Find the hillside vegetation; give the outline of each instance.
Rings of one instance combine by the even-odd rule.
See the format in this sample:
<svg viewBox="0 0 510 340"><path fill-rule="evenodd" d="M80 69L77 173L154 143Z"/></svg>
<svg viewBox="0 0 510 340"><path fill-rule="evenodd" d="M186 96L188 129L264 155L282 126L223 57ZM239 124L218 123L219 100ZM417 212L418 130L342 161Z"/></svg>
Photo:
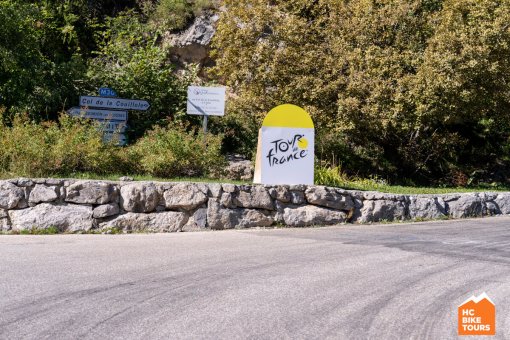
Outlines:
<svg viewBox="0 0 510 340"><path fill-rule="evenodd" d="M265 113L277 104L290 103L302 106L313 115L317 131L316 154L321 168L341 169L341 175L362 178L379 178L394 184L468 186L482 184L508 184L510 174L510 2L493 0L277 0L269 1L253 0L193 1L179 0L85 1L38 1L0 0L0 110L2 114L0 170L15 174L31 167L28 146L38 144L29 140L33 129L53 137L41 137L48 146L81 144L64 142L69 124L92 124L84 122L64 123L58 120L61 111L77 104L79 95L96 93L99 86L113 87L122 97L148 99L151 103L151 110L130 115L128 134L131 146L120 151L112 146L101 146L85 140L97 149L98 154L76 163L72 154L61 159L53 154L39 174L84 171L107 173L132 172L167 176L170 165L180 175L187 170L173 155L178 153L198 170L192 173L202 174L208 166L192 159L202 157L200 153L174 151L185 147L187 139L199 141L200 119L185 114L187 86L191 84L222 84L229 87L227 115L211 121L212 160L222 159L221 153L236 152L251 158L255 151L258 129ZM171 50L162 43L165 35L185 28L195 17L209 10L221 13L211 52L215 65L203 71L203 65L188 65L183 69L172 63ZM120 161L102 164L109 148L116 154L135 157L128 167ZM12 146L21 129L29 129ZM169 144L173 146L173 153L164 151ZM24 162L17 154L29 155Z"/></svg>

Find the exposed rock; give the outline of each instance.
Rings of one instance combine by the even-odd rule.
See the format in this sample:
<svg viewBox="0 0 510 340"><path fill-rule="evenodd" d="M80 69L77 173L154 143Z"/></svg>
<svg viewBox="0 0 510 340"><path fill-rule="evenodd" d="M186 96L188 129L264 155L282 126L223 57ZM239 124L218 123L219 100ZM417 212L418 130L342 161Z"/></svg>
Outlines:
<svg viewBox="0 0 510 340"><path fill-rule="evenodd" d="M21 187L21 188L23 191L24 192L23 197L18 203L16 207L16 209L26 209L24 208L30 207L29 206L28 198L30 197L30 192L31 194L32 187L28 186L26 187Z"/></svg>
<svg viewBox="0 0 510 340"><path fill-rule="evenodd" d="M268 212L250 209L223 209L217 199L210 199L208 204L207 217L208 226L212 229L228 229L239 228L262 227L266 227L272 225L274 222L272 215Z"/></svg>
<svg viewBox="0 0 510 340"><path fill-rule="evenodd" d="M132 182L134 179L131 177L127 176L123 176L119 178L119 181L124 182Z"/></svg>
<svg viewBox="0 0 510 340"><path fill-rule="evenodd" d="M455 218L475 217L483 215L484 207L483 201L479 196L471 194L467 194L465 195L461 195L458 200L450 201L448 204L448 211L451 216Z"/></svg>
<svg viewBox="0 0 510 340"><path fill-rule="evenodd" d="M120 213L120 209L118 204L116 203L111 203L109 204L101 205L94 208L93 211L93 217L96 218L104 218L116 215Z"/></svg>
<svg viewBox="0 0 510 340"><path fill-rule="evenodd" d="M48 178L44 180L44 182L45 184L51 186L62 186L64 184L64 180L62 179Z"/></svg>
<svg viewBox="0 0 510 340"><path fill-rule="evenodd" d="M207 223L209 228L218 230L235 228L239 219L240 215L238 211L231 209L226 209L222 208L220 203L218 199L211 198L208 202L207 217Z"/></svg>
<svg viewBox="0 0 510 340"><path fill-rule="evenodd" d="M237 207L234 203L233 199L232 194L228 193L224 193L221 195L220 202L222 207L231 208L235 208Z"/></svg>
<svg viewBox="0 0 510 340"><path fill-rule="evenodd" d="M52 202L58 199L59 195L59 188L55 186L48 186L40 184L36 184L30 193L29 198L29 203L35 204L43 202Z"/></svg>
<svg viewBox="0 0 510 340"><path fill-rule="evenodd" d="M16 207L20 201L25 198L24 194L24 190L11 183L7 181L0 181L0 209L12 209Z"/></svg>
<svg viewBox="0 0 510 340"><path fill-rule="evenodd" d="M351 216L349 217L351 221L358 221L360 220L362 215L361 210L363 206L363 203L362 196L360 196L354 195L353 198L354 205L354 209L352 212Z"/></svg>
<svg viewBox="0 0 510 340"><path fill-rule="evenodd" d="M238 207L263 209L270 210L274 210L274 205L272 200L266 188L262 186L243 186L236 197L235 196L234 202Z"/></svg>
<svg viewBox="0 0 510 340"><path fill-rule="evenodd" d="M238 187L236 185L232 184L222 184L222 190L225 192L230 193L234 193L238 191Z"/></svg>
<svg viewBox="0 0 510 340"><path fill-rule="evenodd" d="M486 201L485 204L485 208L484 215L491 215L489 216L497 215L501 214L501 211L498 205L493 201Z"/></svg>
<svg viewBox="0 0 510 340"><path fill-rule="evenodd" d="M274 222L274 220L270 213L264 211L249 209L241 209L241 217L237 224L238 229L239 228L267 227L271 226Z"/></svg>
<svg viewBox="0 0 510 340"><path fill-rule="evenodd" d="M209 45L215 33L215 24L219 18L218 14L214 13L206 13L203 15L195 18L193 22L184 32L177 34L171 34L165 37L165 44L169 44L171 47L170 53L177 57L181 62L188 63L204 63L208 58Z"/></svg>
<svg viewBox="0 0 510 340"><path fill-rule="evenodd" d="M18 178L17 181L17 186L22 187L30 187L34 185L33 181L31 179L25 178Z"/></svg>
<svg viewBox="0 0 510 340"><path fill-rule="evenodd" d="M197 231L204 230L207 226L207 208L201 208L196 210L194 214L190 217L187 223L183 226L182 231Z"/></svg>
<svg viewBox="0 0 510 340"><path fill-rule="evenodd" d="M405 201L406 197L403 195L390 194L386 193L376 192L361 192L361 193L363 200L376 200L397 201Z"/></svg>
<svg viewBox="0 0 510 340"><path fill-rule="evenodd" d="M116 187L110 183L98 181L78 181L67 186L67 193L65 201L80 204L104 204L117 201L118 196L118 191Z"/></svg>
<svg viewBox="0 0 510 340"><path fill-rule="evenodd" d="M120 190L121 194L121 206L125 211L139 213L146 213L154 211L158 205L159 201L159 195L156 186L152 183L135 182L131 184L123 185Z"/></svg>
<svg viewBox="0 0 510 340"><path fill-rule="evenodd" d="M213 197L220 197L222 193L222 185L219 183L209 183L208 186L208 196Z"/></svg>
<svg viewBox="0 0 510 340"><path fill-rule="evenodd" d="M268 191L272 198L282 202L285 203L289 203L291 199L291 194L289 190L288 186L277 186L269 189Z"/></svg>
<svg viewBox="0 0 510 340"><path fill-rule="evenodd" d="M354 208L354 204L352 198L348 195L344 195L337 192L334 188L330 188L321 186L315 187L309 187L305 192L306 197L307 201L311 204L316 205L327 207L339 210L345 210L349 211Z"/></svg>
<svg viewBox="0 0 510 340"><path fill-rule="evenodd" d="M284 208L283 217L284 223L289 226L299 227L317 225L328 225L342 223L346 222L347 214L343 212L311 205L296 207L288 207Z"/></svg>
<svg viewBox="0 0 510 340"><path fill-rule="evenodd" d="M249 181L253 179L254 167L251 161L247 159L240 155L228 155L228 166L224 170L224 174L225 178L232 180L240 180Z"/></svg>
<svg viewBox="0 0 510 340"><path fill-rule="evenodd" d="M406 208L404 202L389 200L363 200L363 206L360 210L360 215L356 222L363 223L385 221L404 220L406 217Z"/></svg>
<svg viewBox="0 0 510 340"><path fill-rule="evenodd" d="M171 209L179 209L192 210L201 205L207 202L207 196L194 184L184 183L180 183L175 185L169 190L165 191L164 196L166 208Z"/></svg>
<svg viewBox="0 0 510 340"><path fill-rule="evenodd" d="M189 217L185 213L179 212L161 212L159 213L146 214L140 213L127 213L119 216L110 221L100 224L99 226L102 230L113 228L128 231L140 231L163 232L173 232L180 231Z"/></svg>
<svg viewBox="0 0 510 340"><path fill-rule="evenodd" d="M508 193L500 193L502 194L498 194L494 201L498 206L502 214L510 214L510 194Z"/></svg>
<svg viewBox="0 0 510 340"><path fill-rule="evenodd" d="M442 198L432 197L419 197L410 197L409 202L409 217L412 219L438 219L446 216L446 205Z"/></svg>
<svg viewBox="0 0 510 340"><path fill-rule="evenodd" d="M454 194L447 194L441 195L441 196L446 203L457 200L462 196L461 194L457 194L453 193Z"/></svg>
<svg viewBox="0 0 510 340"><path fill-rule="evenodd" d="M56 227L61 231L75 232L78 231L88 231L93 227L92 210L91 206L67 204L63 205L57 205L49 203L43 203L34 207L21 210L10 210L9 215L12 226L12 230L16 231L27 230L34 228L41 229L46 229L50 227Z"/></svg>
<svg viewBox="0 0 510 340"><path fill-rule="evenodd" d="M303 192L299 191L290 191L291 204L300 205L306 203L305 195Z"/></svg>

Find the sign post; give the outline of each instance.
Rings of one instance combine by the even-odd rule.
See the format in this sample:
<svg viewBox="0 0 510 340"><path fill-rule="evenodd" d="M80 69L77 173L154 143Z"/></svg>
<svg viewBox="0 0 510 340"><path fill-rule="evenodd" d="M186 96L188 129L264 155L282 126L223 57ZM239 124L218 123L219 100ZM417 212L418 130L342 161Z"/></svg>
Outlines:
<svg viewBox="0 0 510 340"><path fill-rule="evenodd" d="M128 112L126 111L103 110L99 109L83 109L79 107L73 107L67 111L71 116L91 119L102 120L123 121L127 121L128 117Z"/></svg>
<svg viewBox="0 0 510 340"><path fill-rule="evenodd" d="M148 110L150 106L149 102L142 100L117 98L117 92L110 88L103 87L99 89L99 96L80 96L80 107L73 107L67 111L72 117L81 117L100 121L103 134L103 140L107 142L113 139L116 134L118 138L119 145L126 145L126 137L124 133L126 129L128 117L128 110L133 110L144 111Z"/></svg>
<svg viewBox="0 0 510 340"><path fill-rule="evenodd" d="M254 183L267 184L314 184L314 124L308 113L298 106L285 104L272 109L265 118L259 133L254 180Z"/></svg>
<svg viewBox="0 0 510 340"><path fill-rule="evenodd" d="M147 101L143 100L128 99L116 98L105 97L89 96L80 96L80 106L85 107L90 107L110 109L131 110L145 111L149 109L150 105Z"/></svg>
<svg viewBox="0 0 510 340"><path fill-rule="evenodd" d="M225 87L206 87L190 86L188 89L187 110L187 114L194 115L203 115L203 121L204 143L205 145L205 137L207 133L208 116L223 116L225 109Z"/></svg>

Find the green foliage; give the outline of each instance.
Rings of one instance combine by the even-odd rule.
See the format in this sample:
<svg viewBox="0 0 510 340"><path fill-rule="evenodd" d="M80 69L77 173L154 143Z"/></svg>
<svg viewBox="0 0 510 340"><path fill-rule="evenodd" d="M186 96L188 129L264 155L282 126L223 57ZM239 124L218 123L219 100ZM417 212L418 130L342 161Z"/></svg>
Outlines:
<svg viewBox="0 0 510 340"><path fill-rule="evenodd" d="M215 37L213 54L217 62L214 73L228 84L238 96L230 105L232 111L252 116L260 122L262 115L276 105L288 102L300 105L310 112L316 124L318 155L339 161L347 173L363 176L382 175L396 182L406 178L421 183L448 183L454 172L471 173L478 169L486 169L485 177L494 177L497 169L508 168L508 148L510 137L508 114L510 86L510 31L507 24L510 20L510 3L486 0L426 0L344 1L336 0L250 1L227 0Z"/></svg>
<svg viewBox="0 0 510 340"><path fill-rule="evenodd" d="M102 141L102 133L97 123L89 120L72 118L62 114L58 122L37 123L24 116L16 116L11 126L0 125L0 172L3 177L22 176L28 177L75 176L85 173L106 176L113 174L124 175L148 175L166 178L185 176L219 176L226 161L221 154L222 135L207 134L205 138L202 133L187 129L183 126L175 124L164 127L156 127L134 145L123 148Z"/></svg>
<svg viewBox="0 0 510 340"><path fill-rule="evenodd" d="M150 21L154 28L161 31L170 31L182 29L196 16L201 14L205 10L215 7L217 1L211 0L161 0L156 3L146 2L145 10L149 13Z"/></svg>
<svg viewBox="0 0 510 340"><path fill-rule="evenodd" d="M503 185L485 184L462 186L423 187L412 185L390 185L387 181L376 176L365 178L347 175L339 166L332 166L322 165L315 168L315 184L353 190L374 191L389 193L413 195L418 194L441 194L467 192L481 192L488 191L493 192L509 190L509 185Z"/></svg>
<svg viewBox="0 0 510 340"><path fill-rule="evenodd" d="M213 133L222 134L223 136L222 147L222 153L239 153L245 155L249 158L253 158L256 152L258 137L258 133L260 126L258 119L255 116L247 115L243 112L235 111L229 107L229 103L227 103L227 113L222 117L211 117L210 122L210 129Z"/></svg>
<svg viewBox="0 0 510 340"><path fill-rule="evenodd" d="M10 128L4 125L0 126L0 171L15 176L40 177L55 175L69 176L76 172L89 171L99 173L106 173L118 170L116 158L116 147L102 142L102 134L97 125L89 121L69 118L63 114L58 122L47 122L40 124L36 123L25 116L16 116Z"/></svg>
<svg viewBox="0 0 510 340"><path fill-rule="evenodd" d="M76 88L73 80L78 79L84 70L84 64L82 59L76 52L75 39L69 36L69 46L65 49L59 44L63 39L67 39L58 26L51 22L51 15L39 6L18 1L0 1L0 21L2 25L0 32L0 83L0 105L7 108L6 118L10 118L14 113L28 113L35 118L40 116L47 117L62 109L67 99L76 94Z"/></svg>
<svg viewBox="0 0 510 340"><path fill-rule="evenodd" d="M201 132L189 131L182 126L174 124L166 127L157 127L131 147L130 154L130 158L134 160L139 164L138 173L145 173L155 176L163 177L188 176L193 176L218 175L221 169L225 164L225 159L221 154L221 136L208 134L205 137Z"/></svg>
<svg viewBox="0 0 510 340"><path fill-rule="evenodd" d="M48 228L38 228L34 227L30 229L24 229L20 231L19 230L19 234L24 235L54 235L60 233L60 231L57 227L53 226L49 226Z"/></svg>
<svg viewBox="0 0 510 340"><path fill-rule="evenodd" d="M170 120L188 119L185 113L186 105L187 87L197 77L194 72L188 71L186 76L176 77L173 65L169 62L165 51L155 42L147 28L138 18L134 12L128 11L108 20L107 27L102 37L101 47L97 57L89 61L89 66L87 75L91 93L95 93L100 86L107 86L116 89L121 97L144 99L150 101L151 107L148 111L130 112L128 133L132 140L138 138L154 125L164 125Z"/></svg>

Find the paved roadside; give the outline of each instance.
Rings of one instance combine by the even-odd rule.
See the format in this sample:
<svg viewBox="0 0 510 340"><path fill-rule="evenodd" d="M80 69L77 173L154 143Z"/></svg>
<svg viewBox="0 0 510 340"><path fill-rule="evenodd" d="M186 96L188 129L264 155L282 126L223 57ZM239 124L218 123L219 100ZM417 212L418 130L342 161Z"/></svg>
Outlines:
<svg viewBox="0 0 510 340"><path fill-rule="evenodd" d="M169 234L18 236L0 236L0 339L98 339L259 338L290 339L442 339L457 338L457 306L473 294L486 292L497 305L497 338L510 338L510 217L407 224L358 226L352 225L323 228L230 231Z"/></svg>

